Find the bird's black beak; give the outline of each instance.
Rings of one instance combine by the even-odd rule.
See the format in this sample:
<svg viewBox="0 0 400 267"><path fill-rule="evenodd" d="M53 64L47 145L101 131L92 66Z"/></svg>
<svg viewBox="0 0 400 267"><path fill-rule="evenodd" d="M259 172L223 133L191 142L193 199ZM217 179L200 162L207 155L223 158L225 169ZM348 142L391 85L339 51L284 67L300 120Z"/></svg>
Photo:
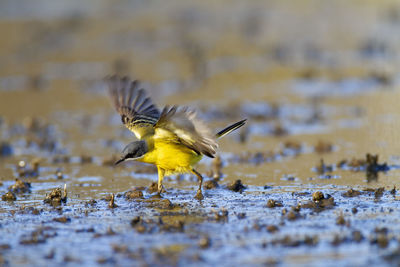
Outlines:
<svg viewBox="0 0 400 267"><path fill-rule="evenodd" d="M120 159L113 164L116 165L124 161L125 159L126 158L122 158Z"/></svg>

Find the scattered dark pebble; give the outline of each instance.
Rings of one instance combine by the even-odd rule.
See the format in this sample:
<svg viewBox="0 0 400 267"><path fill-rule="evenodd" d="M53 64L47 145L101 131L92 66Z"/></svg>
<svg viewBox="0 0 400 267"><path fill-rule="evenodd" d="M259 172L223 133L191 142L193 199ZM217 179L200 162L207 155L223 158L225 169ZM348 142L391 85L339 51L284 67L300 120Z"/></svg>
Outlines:
<svg viewBox="0 0 400 267"><path fill-rule="evenodd" d="M397 189L396 191L396 187L395 185L391 191L390 189L390 195L391 193L394 197L396 195Z"/></svg>
<svg viewBox="0 0 400 267"><path fill-rule="evenodd" d="M199 247L203 249L209 248L211 244L211 241L209 237L208 236L204 236L200 238L198 242Z"/></svg>
<svg viewBox="0 0 400 267"><path fill-rule="evenodd" d="M71 222L71 219L65 216L62 217L54 218L53 221L63 223Z"/></svg>
<svg viewBox="0 0 400 267"><path fill-rule="evenodd" d="M324 160L322 159L320 159L320 162L315 169L316 171L319 175L323 175L327 172L331 172L333 171L333 167L331 166L325 165Z"/></svg>
<svg viewBox="0 0 400 267"><path fill-rule="evenodd" d="M324 196L322 192L318 191L314 192L312 195L312 199L314 202L318 202L324 199Z"/></svg>
<svg viewBox="0 0 400 267"><path fill-rule="evenodd" d="M245 188L246 190L246 188L242 183L240 179L239 179L234 182L233 182L227 186L228 189L234 191L234 192L238 192L242 193Z"/></svg>
<svg viewBox="0 0 400 267"><path fill-rule="evenodd" d="M228 210L224 209L220 209L222 210L216 211L214 213L214 217L217 222L226 222L228 221L228 217L229 213Z"/></svg>
<svg viewBox="0 0 400 267"><path fill-rule="evenodd" d="M86 164L91 163L93 162L93 158L91 156L85 155L81 155L79 159L80 164Z"/></svg>
<svg viewBox="0 0 400 267"><path fill-rule="evenodd" d="M320 141L315 145L314 150L318 154L329 153L333 151L333 145L330 143L322 141Z"/></svg>
<svg viewBox="0 0 400 267"><path fill-rule="evenodd" d="M113 194L111 194L111 196L108 207L112 209L118 207L118 206L115 202L115 195Z"/></svg>
<svg viewBox="0 0 400 267"><path fill-rule="evenodd" d="M210 179L212 180L208 180L204 183L203 187L208 190L211 189L217 188L219 186L217 181L215 180L217 179Z"/></svg>
<svg viewBox="0 0 400 267"><path fill-rule="evenodd" d="M242 212L241 212L237 214L237 218L239 219L243 219L246 218L246 213Z"/></svg>
<svg viewBox="0 0 400 267"><path fill-rule="evenodd" d="M271 233L275 233L275 232L279 231L279 228L275 225L268 225L266 228L267 231Z"/></svg>
<svg viewBox="0 0 400 267"><path fill-rule="evenodd" d="M158 184L156 182L152 182L148 188L147 191L149 193L154 193L158 192Z"/></svg>
<svg viewBox="0 0 400 267"><path fill-rule="evenodd" d="M266 206L269 208L281 207L284 205L280 202L272 199L269 199L267 202Z"/></svg>
<svg viewBox="0 0 400 267"><path fill-rule="evenodd" d="M352 237L353 241L357 242L357 243L361 242L364 238L361 232L357 230L354 230L352 233Z"/></svg>
<svg viewBox="0 0 400 267"><path fill-rule="evenodd" d="M23 181L17 178L15 184L11 185L8 189L12 192L16 194L22 193L26 193L30 192L31 184Z"/></svg>
<svg viewBox="0 0 400 267"><path fill-rule="evenodd" d="M361 195L361 192L353 189L352 188L342 194L343 197L355 197Z"/></svg>
<svg viewBox="0 0 400 267"><path fill-rule="evenodd" d="M62 203L66 203L67 199L67 197L65 196L63 196L61 188L54 188L50 193L50 194L45 197L44 202L53 206L58 206L62 204Z"/></svg>
<svg viewBox="0 0 400 267"><path fill-rule="evenodd" d="M353 207L351 211L352 211L353 214L356 214L358 211L359 210L355 207Z"/></svg>
<svg viewBox="0 0 400 267"><path fill-rule="evenodd" d="M5 201L15 201L17 199L15 194L13 192L9 191L3 195L2 196L2 200Z"/></svg>
<svg viewBox="0 0 400 267"><path fill-rule="evenodd" d="M131 200L129 199L134 199L143 198L143 192L139 190L134 190L130 191L127 191L124 195L126 199Z"/></svg>
<svg viewBox="0 0 400 267"><path fill-rule="evenodd" d="M349 226L349 222L345 220L344 215L341 213L336 219L336 225L338 225L345 226L343 225Z"/></svg>

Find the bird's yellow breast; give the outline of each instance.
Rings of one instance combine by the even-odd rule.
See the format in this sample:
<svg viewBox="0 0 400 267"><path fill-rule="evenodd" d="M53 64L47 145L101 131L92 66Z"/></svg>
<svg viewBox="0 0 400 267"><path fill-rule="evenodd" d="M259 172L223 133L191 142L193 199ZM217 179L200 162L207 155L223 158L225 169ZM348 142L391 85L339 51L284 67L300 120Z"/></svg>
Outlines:
<svg viewBox="0 0 400 267"><path fill-rule="evenodd" d="M153 147L141 158L137 161L154 164L161 168L165 170L167 175L175 173L183 173L190 172L195 164L201 160L202 156L196 153L196 152L181 144L155 140Z"/></svg>

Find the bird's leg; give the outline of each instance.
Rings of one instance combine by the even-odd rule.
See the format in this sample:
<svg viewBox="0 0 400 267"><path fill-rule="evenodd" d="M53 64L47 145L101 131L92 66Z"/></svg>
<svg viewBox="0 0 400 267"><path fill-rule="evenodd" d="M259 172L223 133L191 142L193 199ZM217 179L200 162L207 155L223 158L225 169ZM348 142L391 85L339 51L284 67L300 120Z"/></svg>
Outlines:
<svg viewBox="0 0 400 267"><path fill-rule="evenodd" d="M199 173L194 169L192 169L192 173L196 175L198 177L199 181L199 187L197 192L195 196L196 199L200 200L204 199L204 197L202 193L202 188L203 178L201 174Z"/></svg>
<svg viewBox="0 0 400 267"><path fill-rule="evenodd" d="M161 194L163 190L163 186L162 184L165 172L165 170L159 167L157 167L158 169L158 193L161 197Z"/></svg>

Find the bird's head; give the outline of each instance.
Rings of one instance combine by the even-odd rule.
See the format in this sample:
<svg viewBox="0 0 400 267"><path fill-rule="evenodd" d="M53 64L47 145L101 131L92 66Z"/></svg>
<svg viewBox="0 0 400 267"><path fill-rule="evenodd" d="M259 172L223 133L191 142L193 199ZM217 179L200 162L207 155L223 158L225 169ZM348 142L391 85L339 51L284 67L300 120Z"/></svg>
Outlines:
<svg viewBox="0 0 400 267"><path fill-rule="evenodd" d="M115 165L127 160L133 160L137 159L141 157L146 153L147 153L148 149L146 142L142 140L143 141L137 141L129 143L123 150L121 154L121 158L117 161L116 160Z"/></svg>

